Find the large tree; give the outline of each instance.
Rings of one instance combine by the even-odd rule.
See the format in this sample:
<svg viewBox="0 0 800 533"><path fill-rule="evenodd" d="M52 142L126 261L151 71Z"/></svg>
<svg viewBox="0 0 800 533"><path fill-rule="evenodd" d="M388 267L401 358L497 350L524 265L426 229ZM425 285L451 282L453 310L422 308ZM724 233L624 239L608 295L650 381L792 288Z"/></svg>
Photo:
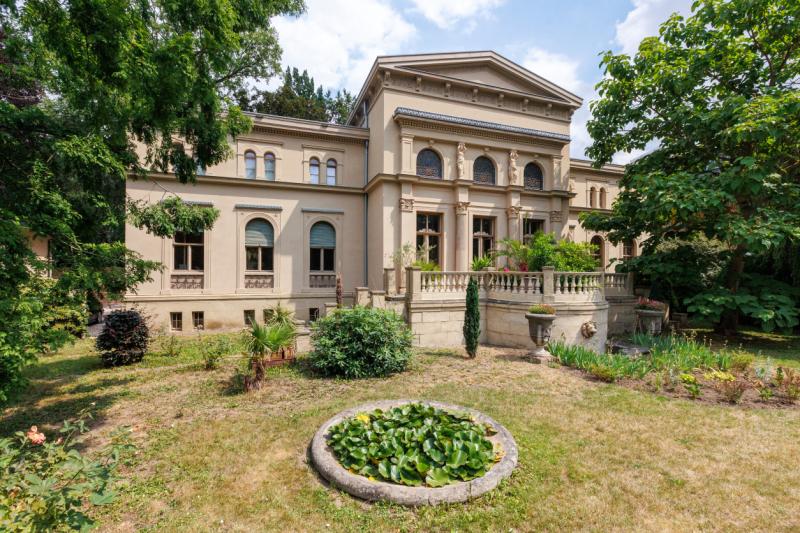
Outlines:
<svg viewBox="0 0 800 533"><path fill-rule="evenodd" d="M592 118L587 126L594 142L587 151L598 166L610 161L615 153L642 150L646 153L628 165L621 181L622 190L610 215L592 214L583 217L585 227L606 232L613 243L646 235L645 254L652 253L664 239L694 240L699 234L725 245L723 271L714 284L689 299L689 309L715 319L721 332L735 332L741 313L770 326L787 327L797 323L795 306L789 297L750 275L748 257L770 254L800 240L800 2L793 0L703 0L696 2L688 19L674 14L661 27L658 36L644 39L633 57L606 52L601 60L606 74L598 86L600 99L591 103Z"/></svg>
<svg viewBox="0 0 800 533"><path fill-rule="evenodd" d="M231 99L248 78L270 77L277 67L280 51L270 19L279 14L301 12L302 0L220 0L212 3L195 0L29 0L22 2L2 0L0 4L0 403L20 380L20 368L42 351L54 348L67 337L54 328L52 310L64 304L80 304L88 294L116 296L142 282L157 265L124 248L125 181L131 177L146 180L146 170L174 169L181 183L195 180L195 168L223 161L229 154L227 138L247 131L251 124ZM158 235L167 235L176 228L195 230L209 228L217 215L214 211L185 205L166 190L164 203L154 206L132 206L134 222ZM28 247L31 235L51 239L54 265L38 260ZM42 278L52 265L59 274L54 282ZM147 148L142 158L136 155L135 142Z"/></svg>
<svg viewBox="0 0 800 533"><path fill-rule="evenodd" d="M338 90L335 95L329 90L325 91L321 85L317 86L314 80L305 69L301 74L297 68L287 67L283 76L283 84L274 91L264 90L252 92L242 91L236 96L242 109L254 112L344 124L350 113L355 101L353 95L346 90Z"/></svg>

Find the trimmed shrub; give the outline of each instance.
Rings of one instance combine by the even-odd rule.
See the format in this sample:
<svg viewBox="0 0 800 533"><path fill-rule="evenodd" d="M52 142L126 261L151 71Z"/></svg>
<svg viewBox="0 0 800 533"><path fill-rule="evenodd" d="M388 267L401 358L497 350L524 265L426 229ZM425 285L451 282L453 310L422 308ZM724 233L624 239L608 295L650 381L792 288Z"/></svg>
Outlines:
<svg viewBox="0 0 800 533"><path fill-rule="evenodd" d="M104 328L95 343L105 367L112 367L133 364L142 360L147 350L149 342L149 329L145 319L138 310L117 310L109 314L106 318Z"/></svg>
<svg viewBox="0 0 800 533"><path fill-rule="evenodd" d="M466 305L463 329L463 333L465 341L465 348L470 358L473 358L477 356L478 343L480 335L480 315L478 289L477 283L474 278L470 278L467 289L466 300Z"/></svg>
<svg viewBox="0 0 800 533"><path fill-rule="evenodd" d="M312 324L312 339L314 348L309 357L311 367L325 376L352 378L381 377L402 371L407 367L411 354L412 334L399 315L390 310L367 308L358 306L351 309L337 309Z"/></svg>

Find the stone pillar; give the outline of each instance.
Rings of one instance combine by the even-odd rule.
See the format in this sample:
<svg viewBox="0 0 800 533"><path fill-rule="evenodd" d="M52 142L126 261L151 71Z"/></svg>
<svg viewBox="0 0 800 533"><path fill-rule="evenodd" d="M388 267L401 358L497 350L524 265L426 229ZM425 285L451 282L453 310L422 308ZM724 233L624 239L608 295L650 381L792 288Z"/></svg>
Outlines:
<svg viewBox="0 0 800 533"><path fill-rule="evenodd" d="M396 270L394 266L390 268L384 268L384 290L388 296L393 295L397 293L397 285Z"/></svg>
<svg viewBox="0 0 800 533"><path fill-rule="evenodd" d="M543 278L543 302L547 303L551 303L555 302L554 289L555 278L554 273L554 267L550 266L545 266L542 268Z"/></svg>
<svg viewBox="0 0 800 533"><path fill-rule="evenodd" d="M370 300L370 291L368 287L356 287L354 290L354 305L357 306L368 307Z"/></svg>
<svg viewBox="0 0 800 533"><path fill-rule="evenodd" d="M508 237L517 240L521 240L519 214L520 216L521 207L517 205L511 205L506 210L508 222Z"/></svg>
<svg viewBox="0 0 800 533"><path fill-rule="evenodd" d="M456 271L466 271L470 269L468 267L469 253L471 242L468 221L468 214L469 202L458 201L455 206L456 216L456 237L455 241L456 251L455 255L456 259Z"/></svg>
<svg viewBox="0 0 800 533"><path fill-rule="evenodd" d="M400 172L403 174L413 175L415 172L413 157L413 142L414 136L403 134L401 137L401 165Z"/></svg>
<svg viewBox="0 0 800 533"><path fill-rule="evenodd" d="M386 307L385 302L385 291L373 291L372 296L371 307L378 309L383 309Z"/></svg>
<svg viewBox="0 0 800 533"><path fill-rule="evenodd" d="M421 292L421 269L418 267L406 267L406 276L407 280L406 285L406 299L410 301L412 300L419 299Z"/></svg>

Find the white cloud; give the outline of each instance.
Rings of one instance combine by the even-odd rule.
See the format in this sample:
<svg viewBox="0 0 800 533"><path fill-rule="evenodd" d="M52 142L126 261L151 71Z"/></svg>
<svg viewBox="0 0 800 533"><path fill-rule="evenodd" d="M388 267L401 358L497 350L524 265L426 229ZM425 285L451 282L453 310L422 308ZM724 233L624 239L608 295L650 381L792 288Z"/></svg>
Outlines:
<svg viewBox="0 0 800 533"><path fill-rule="evenodd" d="M577 94L585 90L587 86L580 78L578 74L578 70L580 63L576 60L564 55L547 51L539 48L531 48L523 59L522 64L525 68L554 83L568 90Z"/></svg>
<svg viewBox="0 0 800 533"><path fill-rule="evenodd" d="M306 69L318 84L332 88L342 87L354 92L359 90L376 56L397 52L415 35L415 28L405 20L401 14L392 8L387 0L306 0L307 12L299 17L281 17L273 21L283 50L282 65Z"/></svg>
<svg viewBox="0 0 800 533"><path fill-rule="evenodd" d="M471 31L475 25L474 17L479 16L491 16L491 8L496 8L503 4L505 0L413 0L414 10L420 13L426 18L442 29L451 29L463 20L467 21L466 31Z"/></svg>
<svg viewBox="0 0 800 533"><path fill-rule="evenodd" d="M622 52L631 55L635 54L642 39L649 36L657 36L659 27L673 12L678 12L685 16L690 14L691 0L632 0L634 7L627 15L623 21L616 24L615 42L622 48Z"/></svg>

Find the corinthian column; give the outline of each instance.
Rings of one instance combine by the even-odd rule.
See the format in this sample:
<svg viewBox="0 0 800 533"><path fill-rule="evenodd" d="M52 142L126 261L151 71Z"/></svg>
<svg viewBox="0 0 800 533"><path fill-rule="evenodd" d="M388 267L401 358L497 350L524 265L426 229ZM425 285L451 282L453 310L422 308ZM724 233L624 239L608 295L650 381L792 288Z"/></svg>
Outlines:
<svg viewBox="0 0 800 533"><path fill-rule="evenodd" d="M468 270L468 264L470 240L468 221L468 215L469 202L460 201L455 204L456 218L456 251L455 255L456 261L456 271L464 271Z"/></svg>
<svg viewBox="0 0 800 533"><path fill-rule="evenodd" d="M512 205L507 208L506 211L508 222L508 237L517 240L521 240L520 231L519 215L521 210L521 206Z"/></svg>

